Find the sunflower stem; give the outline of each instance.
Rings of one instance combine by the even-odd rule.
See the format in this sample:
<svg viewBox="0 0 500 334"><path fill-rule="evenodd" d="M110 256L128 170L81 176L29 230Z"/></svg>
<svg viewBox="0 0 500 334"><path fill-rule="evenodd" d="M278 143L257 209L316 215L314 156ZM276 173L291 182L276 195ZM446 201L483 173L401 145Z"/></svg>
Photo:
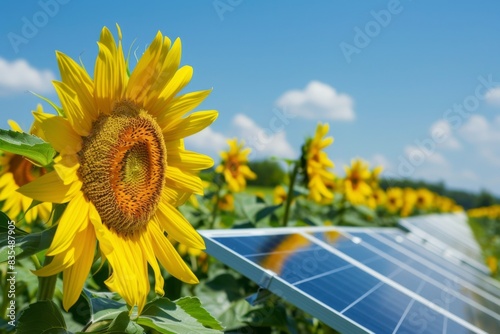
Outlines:
<svg viewBox="0 0 500 334"><path fill-rule="evenodd" d="M42 269L40 268L42 267L38 258L35 254L33 255L31 255L30 258L32 262L35 267L36 270Z"/></svg>
<svg viewBox="0 0 500 334"><path fill-rule="evenodd" d="M214 207L212 212L212 216L209 228L212 229L216 226L215 225L218 213L220 198L221 187L222 188L221 182L215 182L217 189L215 195ZM217 179L217 174L216 177Z"/></svg>
<svg viewBox="0 0 500 334"><path fill-rule="evenodd" d="M38 288L37 299L38 301L45 300L50 300L54 297L55 288L57 280L57 274L55 275L44 277L38 277ZM49 264L52 260L52 257L46 256L44 262L44 266Z"/></svg>
<svg viewBox="0 0 500 334"><path fill-rule="evenodd" d="M299 168L299 164L300 163L296 162L290 176L290 179L288 192L285 207L285 211L283 219L283 226L288 226L289 217L291 204L293 200L294 188L295 181L298 173Z"/></svg>

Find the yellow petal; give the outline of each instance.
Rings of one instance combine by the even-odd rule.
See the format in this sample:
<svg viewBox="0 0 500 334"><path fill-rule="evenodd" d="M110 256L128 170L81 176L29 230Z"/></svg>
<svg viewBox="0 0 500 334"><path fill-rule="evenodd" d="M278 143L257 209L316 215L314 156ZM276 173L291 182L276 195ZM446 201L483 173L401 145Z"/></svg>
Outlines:
<svg viewBox="0 0 500 334"><path fill-rule="evenodd" d="M183 116L190 111L194 109L210 94L211 90L204 90L185 94L175 98L170 102L164 106L162 112L158 113L158 122L160 126L167 123L172 120L179 118Z"/></svg>
<svg viewBox="0 0 500 334"><path fill-rule="evenodd" d="M64 252L53 257L51 262L40 269L33 272L38 276L45 277L55 275L71 266L75 263L75 248L73 247Z"/></svg>
<svg viewBox="0 0 500 334"><path fill-rule="evenodd" d="M192 114L185 118L179 119L168 124L166 127L162 128L162 133L163 131L165 141L170 141L175 140L189 136L198 132L202 130L208 126L215 121L218 116L218 112L214 110L204 111L196 112Z"/></svg>
<svg viewBox="0 0 500 334"><path fill-rule="evenodd" d="M145 97L149 92L150 88L157 79L160 74L162 64L159 61L163 44L163 40L161 32L158 32L153 41L141 57L134 69L129 80L126 92L126 98L134 101L144 101Z"/></svg>
<svg viewBox="0 0 500 334"><path fill-rule="evenodd" d="M179 92L188 84L192 77L193 71L192 66L183 66L182 68L178 69L175 73L173 77L167 84L154 103L152 103L148 109L154 114L155 114L163 110L162 107L175 97L175 95Z"/></svg>
<svg viewBox="0 0 500 334"><path fill-rule="evenodd" d="M88 227L89 219L89 205L84 195L80 192L69 203L59 221L56 233L46 255L53 256L66 250L72 243L77 233Z"/></svg>
<svg viewBox="0 0 500 334"><path fill-rule="evenodd" d="M200 154L195 152L187 151L180 151L167 151L167 159L169 166L175 166L181 169L190 170L203 170L212 167L214 163L212 159L208 156Z"/></svg>
<svg viewBox="0 0 500 334"><path fill-rule="evenodd" d="M163 229L167 231L168 235L177 241L189 247L200 249L205 249L205 245L202 238L185 218L177 209L164 200L161 200L158 205L156 216L158 223Z"/></svg>
<svg viewBox="0 0 500 334"><path fill-rule="evenodd" d="M13 120L8 120L8 123L12 130L18 132L23 132L23 131L19 125L18 124L18 123Z"/></svg>
<svg viewBox="0 0 500 334"><path fill-rule="evenodd" d="M164 280L153 249L148 233L144 233L140 236L139 240L142 250L146 259L152 268L155 275L155 292L160 295L164 295L164 290L163 288L164 284Z"/></svg>
<svg viewBox="0 0 500 334"><path fill-rule="evenodd" d="M63 306L66 311L77 301L80 295L91 268L93 261L95 251L96 241L94 230L92 225L88 225L84 234L81 235L82 239L78 240L79 246L85 248L76 262L71 266L63 271Z"/></svg>
<svg viewBox="0 0 500 334"><path fill-rule="evenodd" d="M184 282L191 284L195 284L199 282L197 278L179 255L168 239L163 234L159 227L155 224L148 224L148 231L153 248L157 258L160 262L167 270L171 274Z"/></svg>
<svg viewBox="0 0 500 334"><path fill-rule="evenodd" d="M88 136L90 132L93 119L92 119L84 112L77 95L75 91L63 82L53 81L53 84L62 104L62 107L66 116L74 131L78 133L81 136Z"/></svg>
<svg viewBox="0 0 500 334"><path fill-rule="evenodd" d="M62 81L74 91L76 92L78 99L82 107L82 112L88 117L93 120L97 118L97 110L94 104L93 93L93 83L88 74L81 66L68 56L56 50L56 57L57 59Z"/></svg>
<svg viewBox="0 0 500 334"><path fill-rule="evenodd" d="M203 186L200 178L196 175L190 174L176 167L172 166L168 166L166 170L166 178L167 187L169 186L177 188L182 191L184 191L198 194L203 195Z"/></svg>
<svg viewBox="0 0 500 334"><path fill-rule="evenodd" d="M137 305L139 314L145 305L147 295L149 291L149 283L147 271L147 263L137 237L124 239L110 230L107 230L108 238L113 242L113 251L106 254L107 259L111 266L113 271L112 275L105 282L110 289L119 293L125 300L131 306Z"/></svg>
<svg viewBox="0 0 500 334"><path fill-rule="evenodd" d="M36 120L37 120L44 137L54 148L58 152L65 154L74 154L80 151L82 146L82 139L73 129L69 121L62 117L44 113L36 112L32 112Z"/></svg>
<svg viewBox="0 0 500 334"><path fill-rule="evenodd" d="M190 197L191 196L191 192L183 192L176 189L171 188L167 186L163 188L162 194L162 198L164 199L173 206L177 207L184 204Z"/></svg>
<svg viewBox="0 0 500 334"><path fill-rule="evenodd" d="M78 172L77 172L80 165L78 159L76 155L60 155L54 159L55 163L54 168L57 173L62 180L65 185L68 185L79 180Z"/></svg>
<svg viewBox="0 0 500 334"><path fill-rule="evenodd" d="M54 171L44 175L25 185L19 188L17 191L22 194L33 199L43 202L60 203L65 203L71 200L75 195L79 193L82 185L81 181L77 181L67 185L65 185L56 172Z"/></svg>

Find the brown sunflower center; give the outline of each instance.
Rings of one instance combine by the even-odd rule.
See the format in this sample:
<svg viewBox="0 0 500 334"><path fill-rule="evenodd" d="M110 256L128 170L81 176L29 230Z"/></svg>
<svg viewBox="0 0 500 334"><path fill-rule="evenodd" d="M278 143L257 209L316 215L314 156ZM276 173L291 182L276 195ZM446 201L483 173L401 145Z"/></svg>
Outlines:
<svg viewBox="0 0 500 334"><path fill-rule="evenodd" d="M10 167L9 169L13 176L15 183L20 187L34 180L41 175L45 174L45 169L36 166L22 156L18 155L14 155L10 161Z"/></svg>
<svg viewBox="0 0 500 334"><path fill-rule="evenodd" d="M155 212L163 190L166 165L166 150L161 130L154 119L145 111L141 110L131 103L124 101L117 104L110 115L101 116L94 124L90 135L84 139L82 149L79 154L81 166L79 172L83 183L82 190L95 206L103 222L107 227L124 236L129 236L145 227Z"/></svg>

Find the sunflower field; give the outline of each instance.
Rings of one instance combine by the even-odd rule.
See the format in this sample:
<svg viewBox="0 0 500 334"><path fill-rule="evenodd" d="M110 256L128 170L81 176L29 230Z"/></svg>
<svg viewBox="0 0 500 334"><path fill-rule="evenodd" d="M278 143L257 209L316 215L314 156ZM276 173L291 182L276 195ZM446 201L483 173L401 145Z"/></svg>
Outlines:
<svg viewBox="0 0 500 334"><path fill-rule="evenodd" d="M328 123L319 122L315 132L305 139L296 160L275 159L285 172L283 183L275 187L255 190L246 184L259 176L248 166L250 150L240 138L231 139L217 161L184 145L184 139L208 127L220 116L216 110L194 111L212 90L185 92L194 70L189 66L180 66L182 46L179 39L173 41L159 31L135 65L123 52L121 29L117 26L115 35L106 27L101 30L93 73L62 52L55 53L61 79L53 84L59 100L52 101L39 97L53 108L35 107L31 129L23 129L12 119L9 128L0 131L0 246L1 328L4 332L37 333L335 333L328 326L278 297L270 295L253 304L247 300L259 290L258 285L204 252L205 244L197 229L267 228L294 226L348 226L395 227L401 217L465 211L453 199L442 196L426 188L381 187L382 167L370 165L361 158L353 159L349 166L336 166L324 150L334 142ZM486 262L496 276L500 254L500 206L470 209L471 225L484 250ZM339 176L335 171L345 168L345 176Z"/></svg>

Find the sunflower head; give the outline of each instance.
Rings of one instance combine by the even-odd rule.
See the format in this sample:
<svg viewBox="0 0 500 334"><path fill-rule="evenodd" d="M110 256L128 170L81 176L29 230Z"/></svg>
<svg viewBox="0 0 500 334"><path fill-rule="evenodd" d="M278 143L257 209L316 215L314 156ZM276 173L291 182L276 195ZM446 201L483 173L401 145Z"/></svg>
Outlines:
<svg viewBox="0 0 500 334"><path fill-rule="evenodd" d="M400 188L395 187L397 188L388 188L386 192L386 207L389 212L394 213L398 212L401 208L403 205L403 190Z"/></svg>
<svg viewBox="0 0 500 334"><path fill-rule="evenodd" d="M372 193L372 189L369 184L371 174L368 167L368 164L364 161L360 159L354 159L351 163L351 167L345 166L345 172L344 189L346 196L347 200L354 204L365 204L371 195Z"/></svg>
<svg viewBox="0 0 500 334"><path fill-rule="evenodd" d="M222 160L220 165L216 168L216 172L223 174L226 181L231 192L238 192L243 191L246 187L246 181L256 179L257 175L248 167L248 156L251 152L251 148L245 148L243 141L239 143L237 138L235 138L227 141L230 150L221 152L220 155Z"/></svg>
<svg viewBox="0 0 500 334"><path fill-rule="evenodd" d="M203 194L203 186L197 172L214 165L209 157L184 149L184 138L202 130L216 119L218 113L213 110L191 113L209 94L209 90L178 95L189 82L193 72L190 66L180 67L181 43L179 39L172 42L159 31L132 71L128 71L121 44L121 32L118 27L118 43L105 26L98 42L99 50L92 79L82 66L61 52L56 53L62 81L55 81L54 86L62 106L56 115L35 111L36 127L44 139L50 143L59 154L55 160L53 171L24 186L20 190L23 194L37 200L68 204L58 223L58 228L47 254L54 257L52 262L36 272L39 276L48 276L64 271L63 303L66 310L77 300L92 264L94 251L97 245L113 271L106 283L111 290L118 292L130 306L138 305L139 313L144 306L149 289L148 264L155 273L155 292L163 294L163 279L158 262L162 264L171 274L188 283L196 283L197 279L180 257L164 234L190 248L205 249L203 240L177 209L193 194Z"/></svg>
<svg viewBox="0 0 500 334"><path fill-rule="evenodd" d="M325 137L329 130L329 124L318 123L314 137L308 138L302 148L301 162L302 166L304 183L309 189L309 198L318 203L330 203L333 199L333 192L326 186L335 180L335 176L331 171L335 164L330 160L324 149L332 144L334 140L333 137Z"/></svg>

